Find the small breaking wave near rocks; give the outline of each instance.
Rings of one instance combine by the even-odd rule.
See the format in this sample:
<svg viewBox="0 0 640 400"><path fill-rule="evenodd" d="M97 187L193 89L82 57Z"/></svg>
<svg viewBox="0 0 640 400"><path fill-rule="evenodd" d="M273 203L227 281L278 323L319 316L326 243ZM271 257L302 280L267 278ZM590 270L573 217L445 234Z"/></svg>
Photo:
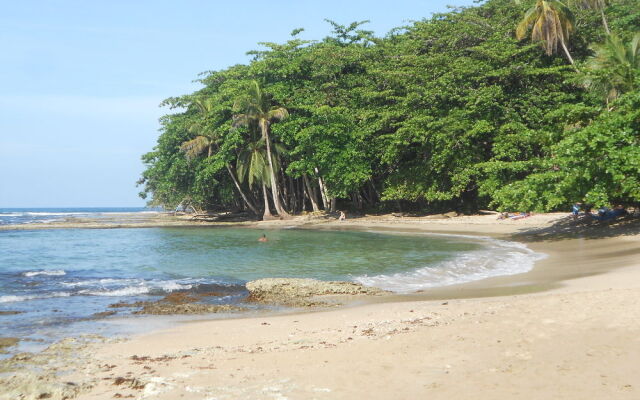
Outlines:
<svg viewBox="0 0 640 400"><path fill-rule="evenodd" d="M40 275L51 276L63 276L67 273L63 270L39 270L37 271L31 271L23 272L22 275L26 277L32 277Z"/></svg>

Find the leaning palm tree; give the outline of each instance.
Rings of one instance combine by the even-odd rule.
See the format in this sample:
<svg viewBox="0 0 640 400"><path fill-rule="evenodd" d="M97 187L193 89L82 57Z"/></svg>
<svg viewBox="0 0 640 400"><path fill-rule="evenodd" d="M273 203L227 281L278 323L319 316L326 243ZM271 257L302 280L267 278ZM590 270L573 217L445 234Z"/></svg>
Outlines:
<svg viewBox="0 0 640 400"><path fill-rule="evenodd" d="M211 129L211 125L207 123L207 114L211 112L213 105L211 99L195 99L193 102L197 109L200 117L189 127L189 131L198 134L195 138L182 143L180 150L185 153L186 158L190 160L194 159L205 153L207 158L213 156L213 149L217 146L221 136L216 130ZM242 188L230 164L226 163L225 166L244 202L254 214L259 215L258 210Z"/></svg>
<svg viewBox="0 0 640 400"><path fill-rule="evenodd" d="M636 77L640 75L640 33L639 31L627 45L616 34L608 35L603 44L592 46L595 54L587 63L589 73L586 84L593 89L602 91L604 93L606 102L616 99L623 93L636 89L637 84Z"/></svg>
<svg viewBox="0 0 640 400"><path fill-rule="evenodd" d="M237 166L238 176L241 182L247 180L250 188L253 186L254 181L260 182L262 186L264 205L263 220L271 219L272 215L270 210L266 186L270 186L270 178L266 158L266 153L263 139L256 141L250 141L245 149L240 152L237 161Z"/></svg>
<svg viewBox="0 0 640 400"><path fill-rule="evenodd" d="M569 8L561 2L556 0L537 0L534 6L529 9L522 20L518 25L516 29L516 37L521 41L526 35L531 27L531 40L542 42L546 54L550 55L558 51L558 46L561 47L572 65L576 65L567 47L567 43L571 33L574 29L574 19L573 14Z"/></svg>
<svg viewBox="0 0 640 400"><path fill-rule="evenodd" d="M575 5L584 9L591 9L599 12L602 20L603 26L607 35L611 34L608 24L604 11L607 5L608 0L571 0Z"/></svg>
<svg viewBox="0 0 640 400"><path fill-rule="evenodd" d="M246 96L239 99L235 102L234 109L239 113L234 115L233 122L234 126L258 126L265 142L266 150L266 157L268 163L272 195L276 212L281 216L286 216L290 215L284 209L280 202L279 195L279 187L275 172L274 159L271 148L270 127L272 123L280 121L288 117L288 111L284 108L271 106L269 97L264 93L257 81L252 81Z"/></svg>

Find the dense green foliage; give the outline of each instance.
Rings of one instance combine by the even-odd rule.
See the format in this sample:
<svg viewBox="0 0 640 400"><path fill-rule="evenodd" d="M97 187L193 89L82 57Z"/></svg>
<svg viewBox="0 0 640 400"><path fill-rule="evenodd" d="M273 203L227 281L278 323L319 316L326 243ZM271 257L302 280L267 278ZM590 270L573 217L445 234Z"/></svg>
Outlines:
<svg viewBox="0 0 640 400"><path fill-rule="evenodd" d="M639 42L640 12L636 0L580 2L491 0L476 7L457 9L399 28L380 38L363 29L364 21L343 26L329 20L331 35L319 41L300 41L297 29L285 44L261 43L264 50L251 52L251 63L202 74L202 90L164 102L175 112L161 119L162 133L154 150L142 157L147 166L140 183L144 185L142 196L152 195L151 203L171 207L183 202L204 209L247 209L255 214L286 213L348 206L357 209L392 210L400 207L426 211L449 209L472 211L486 206L521 211L546 211L567 208L572 202L583 201L596 206L640 202L640 63ZM540 20L539 10L546 10L545 20Z"/></svg>

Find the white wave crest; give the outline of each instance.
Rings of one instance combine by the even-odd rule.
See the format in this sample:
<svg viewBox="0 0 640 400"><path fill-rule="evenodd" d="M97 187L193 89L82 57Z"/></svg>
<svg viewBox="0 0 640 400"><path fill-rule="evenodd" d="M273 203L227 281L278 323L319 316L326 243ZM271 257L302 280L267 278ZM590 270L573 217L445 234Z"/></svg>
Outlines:
<svg viewBox="0 0 640 400"><path fill-rule="evenodd" d="M178 290L187 290L192 288L193 284L184 284L173 281L148 281L142 282L131 279L125 280L103 279L96 281L102 284L109 283L123 283L123 281L127 281L131 285L123 287L101 288L97 290L93 289L87 289L78 291L80 294L97 296L109 296L113 297L124 296L132 296L146 294L150 293L154 291L170 292ZM69 286L78 286L82 284L86 284L93 281L84 281L77 284L66 284Z"/></svg>
<svg viewBox="0 0 640 400"><path fill-rule="evenodd" d="M44 299L58 297L69 297L72 293L64 292L55 292L48 295L40 296L20 296L12 295L0 296L0 303L17 302L32 300L39 299Z"/></svg>
<svg viewBox="0 0 640 400"><path fill-rule="evenodd" d="M60 284L66 287L75 287L98 286L123 285L127 285L142 284L141 280L137 279L126 279L103 278L99 279L92 279L74 282L61 282Z"/></svg>
<svg viewBox="0 0 640 400"><path fill-rule="evenodd" d="M145 294L149 293L150 289L145 286L130 286L128 287L111 290L101 290L95 291L85 290L78 292L86 295L115 297L122 296L131 296Z"/></svg>
<svg viewBox="0 0 640 400"><path fill-rule="evenodd" d="M464 253L452 259L411 271L386 275L366 276L353 277L354 281L367 286L372 286L399 293L409 293L424 289L459 284L497 276L510 275L528 272L533 268L535 262L546 257L546 255L535 252L520 243L505 241L482 237L475 237L458 235L458 237L481 239L484 245L483 249Z"/></svg>
<svg viewBox="0 0 640 400"><path fill-rule="evenodd" d="M190 284L183 284L173 281L165 281L167 282L162 282L158 285L161 290L171 292L177 290L186 290L190 289L194 286Z"/></svg>
<svg viewBox="0 0 640 400"><path fill-rule="evenodd" d="M21 274L26 277L31 277L40 275L53 276L62 276L67 274L64 270L42 270L38 271L28 271Z"/></svg>
<svg viewBox="0 0 640 400"><path fill-rule="evenodd" d="M28 216L58 216L77 215L86 215L90 213L86 212L25 212L21 215Z"/></svg>

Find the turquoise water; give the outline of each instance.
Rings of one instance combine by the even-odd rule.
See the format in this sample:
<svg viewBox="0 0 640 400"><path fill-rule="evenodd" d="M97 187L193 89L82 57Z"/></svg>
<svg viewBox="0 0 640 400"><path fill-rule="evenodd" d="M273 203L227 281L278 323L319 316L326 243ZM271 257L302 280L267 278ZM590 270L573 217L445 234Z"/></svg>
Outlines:
<svg viewBox="0 0 640 400"><path fill-rule="evenodd" d="M15 315L0 315L0 336L17 336L43 340L52 340L76 330L78 324L91 325L87 320L95 313L107 310L110 304L122 301L153 300L174 291L219 292L221 296L208 298L208 302L221 304L242 303L247 294L243 284L247 281L267 277L301 277L328 280L351 280L399 292L404 292L478 279L489 276L521 272L532 265L531 252L523 246L506 242L440 235L408 235L345 231L318 231L290 229L268 231L236 228L139 228L123 229L0 230L0 311L20 311ZM269 242L261 243L257 240L264 232Z"/></svg>

